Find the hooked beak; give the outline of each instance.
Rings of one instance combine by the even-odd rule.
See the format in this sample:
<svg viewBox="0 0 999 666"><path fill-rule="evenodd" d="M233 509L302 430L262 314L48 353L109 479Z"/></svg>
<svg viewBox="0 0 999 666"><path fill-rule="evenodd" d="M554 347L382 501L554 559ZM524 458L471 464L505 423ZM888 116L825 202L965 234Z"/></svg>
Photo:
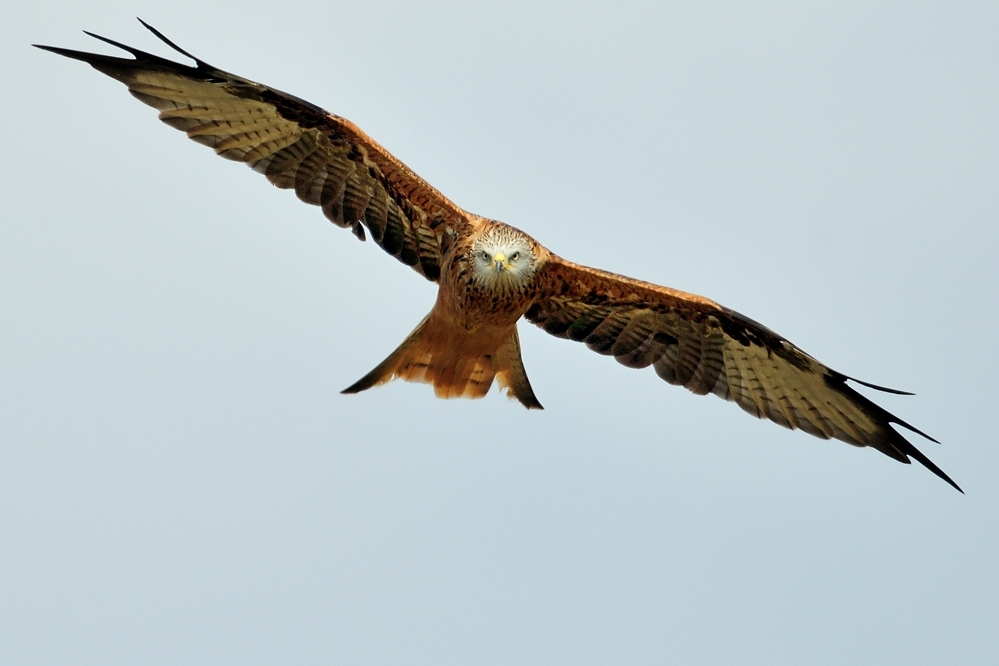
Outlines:
<svg viewBox="0 0 999 666"><path fill-rule="evenodd" d="M494 268L497 273L499 273L509 268L505 254L498 254L493 257L494 263Z"/></svg>

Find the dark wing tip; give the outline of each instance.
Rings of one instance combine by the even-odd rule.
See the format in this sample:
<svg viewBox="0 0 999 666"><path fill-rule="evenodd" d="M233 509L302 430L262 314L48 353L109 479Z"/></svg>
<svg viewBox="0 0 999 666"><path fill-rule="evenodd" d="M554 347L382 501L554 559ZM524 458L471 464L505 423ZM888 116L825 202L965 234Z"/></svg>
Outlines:
<svg viewBox="0 0 999 666"><path fill-rule="evenodd" d="M135 60L57 47L36 44L32 46L66 57L86 62L100 71L113 76L116 71L133 69L138 65L160 67L171 71L206 77L219 72L213 66L183 50L157 30L140 19L137 20L161 40L175 50L195 61L196 66L192 67L152 54L89 31L83 30L85 34L98 40L121 49L132 55Z"/></svg>
<svg viewBox="0 0 999 666"><path fill-rule="evenodd" d="M910 396L915 394L911 392L904 391L890 388L874 384L860 380L856 378L844 375L844 378L875 390L892 394Z"/></svg>
<svg viewBox="0 0 999 666"><path fill-rule="evenodd" d="M158 30L137 16L136 18L143 26L154 34L158 38L176 51L192 59L201 67L209 68L211 66L195 56L180 47L164 35Z"/></svg>
<svg viewBox="0 0 999 666"><path fill-rule="evenodd" d="M936 475L940 478L945 481L958 491L965 495L963 490L944 472L934 463L914 446L898 434L898 439L908 445L903 447L897 446L904 456L910 456Z"/></svg>
<svg viewBox="0 0 999 666"><path fill-rule="evenodd" d="M862 396L846 384L847 379L872 389L892 394L910 396L916 394L873 384L830 370L827 380L832 384L839 385L841 391L848 391L851 396L858 398ZM876 410L879 415L884 417L888 422L895 423L939 445L939 441L868 400L863 397L863 402Z"/></svg>
<svg viewBox="0 0 999 666"><path fill-rule="evenodd" d="M923 437L928 440L937 444L940 444L939 440L932 437L899 418L889 414L890 418L890 422L895 423Z"/></svg>
<svg viewBox="0 0 999 666"><path fill-rule="evenodd" d="M866 401L874 410L876 416L881 422L886 435L881 445L875 444L874 446L887 455L908 464L910 457L915 460L963 494L965 493L954 481L924 454L890 425L893 423L905 428L939 445L939 441L914 427L882 408L869 401Z"/></svg>
<svg viewBox="0 0 999 666"><path fill-rule="evenodd" d="M95 34L84 31L89 35L106 43L119 47L131 54L134 58L124 58L89 52L37 44L32 44L37 48L69 58L85 62L106 74L114 76L118 73L139 67L156 66L174 71L188 71L192 73L197 72L198 69L159 57Z"/></svg>
<svg viewBox="0 0 999 666"><path fill-rule="evenodd" d="M64 48L38 44L31 44L33 47L67 57L76 59L85 60L82 56L86 56L91 55L84 52L82 52Z"/></svg>
<svg viewBox="0 0 999 666"><path fill-rule="evenodd" d="M952 479L892 426L896 424L933 442L939 444L940 442L896 416L858 392L846 383L848 379L869 387L891 393L907 395L903 392L869 384L832 371L826 378L829 385L845 395L880 425L880 433L876 434L874 440L864 443L897 460L909 465L911 457L964 495L964 492Z"/></svg>

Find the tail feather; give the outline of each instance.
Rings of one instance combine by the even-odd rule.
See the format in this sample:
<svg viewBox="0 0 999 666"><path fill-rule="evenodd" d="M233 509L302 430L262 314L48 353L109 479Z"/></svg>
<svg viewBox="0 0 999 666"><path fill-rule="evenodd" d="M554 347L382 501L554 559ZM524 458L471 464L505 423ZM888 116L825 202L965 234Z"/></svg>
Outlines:
<svg viewBox="0 0 999 666"><path fill-rule="evenodd" d="M341 391L342 394L354 394L388 382L396 376L412 381L423 381L422 373L426 370L429 360L420 358L409 359L411 348L419 339L429 319L429 314L418 325L398 348L376 367L352 385ZM420 376L405 376L400 373L401 366L406 365L408 359L408 369L410 373L420 372ZM419 363L422 359L423 363Z"/></svg>
<svg viewBox="0 0 999 666"><path fill-rule="evenodd" d="M528 379L522 360L518 330L514 328L512 335L506 339L497 352L496 357L496 378L501 388L505 390L510 397L519 400L527 409L544 409L536 397Z"/></svg>
<svg viewBox="0 0 999 666"><path fill-rule="evenodd" d="M483 397L487 394L492 384L495 375L492 360L489 356L474 357L458 355L453 366L445 365L443 372L437 375L434 382L435 393L438 397L447 398L463 397L475 399Z"/></svg>
<svg viewBox="0 0 999 666"><path fill-rule="evenodd" d="M396 350L370 372L341 393L354 394L388 382L396 378L408 381L433 384L437 396L443 398L481 398L487 394L495 379L509 396L516 399L529 409L543 409L530 386L521 357L519 339L516 328L495 348L483 354L481 345L473 343L467 333L456 336L429 324L429 314Z"/></svg>

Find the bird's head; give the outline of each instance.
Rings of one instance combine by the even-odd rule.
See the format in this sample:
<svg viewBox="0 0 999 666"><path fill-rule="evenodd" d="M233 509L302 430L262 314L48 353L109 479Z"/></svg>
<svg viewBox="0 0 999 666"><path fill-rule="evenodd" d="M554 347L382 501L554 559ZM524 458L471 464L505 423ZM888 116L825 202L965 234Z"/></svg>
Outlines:
<svg viewBox="0 0 999 666"><path fill-rule="evenodd" d="M486 230L472 245L470 251L470 259L475 280L487 287L495 291L519 290L528 284L536 269L536 258L533 250L534 244L528 236L510 226L497 224Z"/></svg>

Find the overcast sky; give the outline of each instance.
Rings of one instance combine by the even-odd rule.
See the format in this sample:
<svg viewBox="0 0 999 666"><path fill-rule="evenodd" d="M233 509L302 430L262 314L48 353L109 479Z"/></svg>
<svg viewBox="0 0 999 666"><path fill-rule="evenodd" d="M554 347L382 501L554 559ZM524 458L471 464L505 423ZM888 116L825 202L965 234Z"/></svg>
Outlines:
<svg viewBox="0 0 999 666"><path fill-rule="evenodd" d="M994 3L494 3L278 2L62 2L39 0L1 22L0 180L0 662L6 664L983 664L999 662L999 444L995 435L999 260L999 7ZM338 394L383 359L433 306L435 288L373 246L326 222L320 212L160 123L118 83L85 66L29 47L32 42L113 53L82 28L169 56L136 15L211 64L303 97L353 121L465 209L512 223L571 260L708 296L767 325L840 372L918 394L872 398L941 441L911 440L967 491L963 496L922 467L755 420L730 403L692 394L524 324L521 329L525 365L545 412L529 412L494 391L481 401L439 401L428 386L397 382L353 397Z"/></svg>

